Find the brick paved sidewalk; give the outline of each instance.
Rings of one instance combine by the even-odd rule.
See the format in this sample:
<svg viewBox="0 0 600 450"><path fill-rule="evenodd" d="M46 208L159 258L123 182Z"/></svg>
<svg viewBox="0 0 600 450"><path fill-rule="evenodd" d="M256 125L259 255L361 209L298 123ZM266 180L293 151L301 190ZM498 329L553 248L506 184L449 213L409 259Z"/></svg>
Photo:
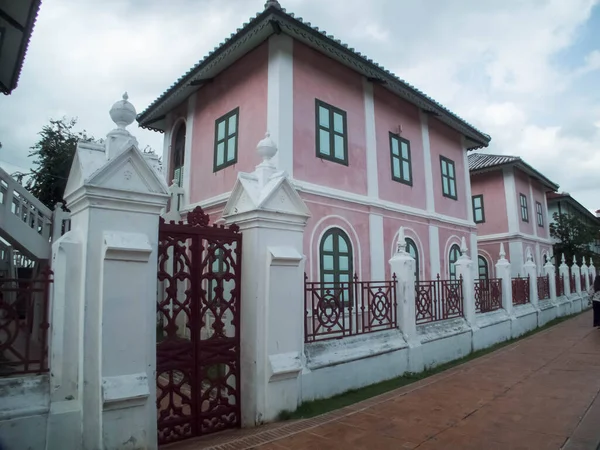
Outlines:
<svg viewBox="0 0 600 450"><path fill-rule="evenodd" d="M569 450L598 449L600 441L600 330L591 328L591 311L510 346L419 382L352 406L309 420L270 425L256 430L244 430L166 447L170 450L223 449L248 449L273 450L298 449L324 450L333 449L367 449L371 450L400 449L482 449L565 449Z"/></svg>

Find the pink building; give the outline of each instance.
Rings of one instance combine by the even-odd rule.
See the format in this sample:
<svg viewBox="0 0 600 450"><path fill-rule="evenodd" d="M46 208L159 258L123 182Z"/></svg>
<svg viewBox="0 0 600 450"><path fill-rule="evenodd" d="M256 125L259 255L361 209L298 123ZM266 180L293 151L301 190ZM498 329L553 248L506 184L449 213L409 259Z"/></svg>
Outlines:
<svg viewBox="0 0 600 450"><path fill-rule="evenodd" d="M549 233L548 207L545 193L557 191L558 186L518 157L475 153L470 155L468 159L471 176L472 205L474 220L477 224L478 242L478 264L480 277L495 277L495 263L498 259L500 243L504 243L507 258L511 261L513 276L523 275L522 265L525 261L527 249L531 251L538 269L543 265L547 256L552 254L552 244Z"/></svg>
<svg viewBox="0 0 600 450"><path fill-rule="evenodd" d="M390 279L389 266L400 226L404 226L409 250L418 260L418 274L422 279L437 276L452 278L462 236L476 252L477 240L472 214L467 151L488 146L490 138L430 98L369 59L282 9L277 1L268 1L263 11L190 70L137 117L141 126L165 133L163 158L169 178L177 180L185 192L181 206L184 213L199 205L218 221L239 172L252 172L259 161L255 148L267 130L280 150L275 158L278 168L287 172L312 213L303 236L308 279L345 282L355 274L362 280Z"/></svg>

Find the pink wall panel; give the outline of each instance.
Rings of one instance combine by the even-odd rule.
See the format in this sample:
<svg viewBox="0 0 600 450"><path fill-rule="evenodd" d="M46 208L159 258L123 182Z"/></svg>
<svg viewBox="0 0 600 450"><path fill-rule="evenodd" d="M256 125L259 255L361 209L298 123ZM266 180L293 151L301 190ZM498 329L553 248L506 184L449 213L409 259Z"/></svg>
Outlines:
<svg viewBox="0 0 600 450"><path fill-rule="evenodd" d="M494 171L471 176L471 183L472 195L483 195L485 222L477 224L477 231L479 236L508 232L508 225L507 210L503 175L502 171Z"/></svg>

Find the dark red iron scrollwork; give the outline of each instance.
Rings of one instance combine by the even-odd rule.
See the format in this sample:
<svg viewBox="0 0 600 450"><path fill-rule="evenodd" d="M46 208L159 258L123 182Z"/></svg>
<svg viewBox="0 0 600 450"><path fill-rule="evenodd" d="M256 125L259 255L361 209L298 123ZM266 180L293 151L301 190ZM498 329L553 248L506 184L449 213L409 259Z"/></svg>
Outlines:
<svg viewBox="0 0 600 450"><path fill-rule="evenodd" d="M186 223L160 223L158 257L157 352L157 384L158 438L160 445L240 426L240 294L242 237L237 226L209 225L209 217L200 207L188 214Z"/></svg>

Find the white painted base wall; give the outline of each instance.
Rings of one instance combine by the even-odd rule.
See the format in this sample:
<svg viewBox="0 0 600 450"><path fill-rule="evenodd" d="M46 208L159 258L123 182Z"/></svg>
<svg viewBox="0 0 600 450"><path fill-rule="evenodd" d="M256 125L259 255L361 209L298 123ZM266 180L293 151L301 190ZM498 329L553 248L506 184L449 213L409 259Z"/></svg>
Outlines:
<svg viewBox="0 0 600 450"><path fill-rule="evenodd" d="M471 327L463 318L418 327L418 342L409 345L398 330L394 330L336 340L305 344L306 358L301 376L301 396L300 403L332 396L400 376L408 372L418 372L466 356L470 353L520 336L556 318L575 313L589 308L586 294L582 296L560 297L556 302L542 301L537 308L530 304L515 306L512 315L508 315L504 309L484 314L477 314L475 326Z"/></svg>

